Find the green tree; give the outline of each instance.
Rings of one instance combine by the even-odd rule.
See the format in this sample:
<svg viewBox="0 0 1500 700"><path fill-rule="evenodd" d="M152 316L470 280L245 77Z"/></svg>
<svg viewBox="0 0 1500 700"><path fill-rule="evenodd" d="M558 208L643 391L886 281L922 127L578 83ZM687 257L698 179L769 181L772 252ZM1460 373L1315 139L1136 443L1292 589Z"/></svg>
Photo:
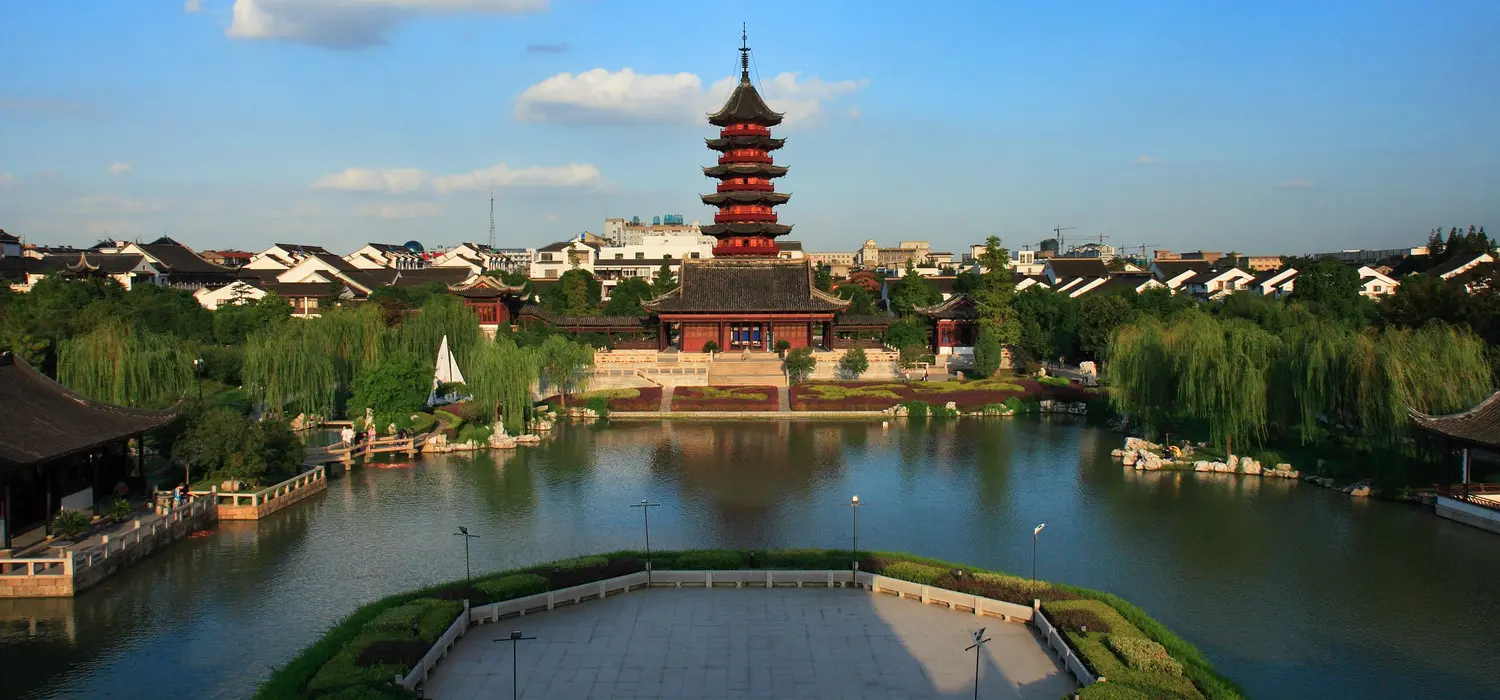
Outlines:
<svg viewBox="0 0 1500 700"><path fill-rule="evenodd" d="M561 397L563 407L566 408L566 396L586 378L594 363L594 349L584 344L574 342L560 336L549 336L538 351L540 376L550 385L557 389Z"/></svg>
<svg viewBox="0 0 1500 700"><path fill-rule="evenodd" d="M1001 353L995 349L1016 344L1021 338L1022 326L1014 308L1015 286L1009 264L1008 250L1002 246L999 237L991 236L986 240L985 248L978 261L984 269L979 284L970 294L978 308L979 316L975 355L976 369L984 376L990 376L1002 363Z"/></svg>
<svg viewBox="0 0 1500 700"><path fill-rule="evenodd" d="M286 299L276 294L269 294L257 300L246 298L226 304L221 304L213 313L213 338L221 345L241 345L253 333L274 327L291 318L292 306Z"/></svg>
<svg viewBox="0 0 1500 700"><path fill-rule="evenodd" d="M391 353L381 357L379 361L362 367L355 377L348 405L350 415L361 415L369 408L375 413L377 430L390 422L401 424L408 420L410 415L423 407L431 390L432 374L426 362L409 353Z"/></svg>
<svg viewBox="0 0 1500 700"><path fill-rule="evenodd" d="M983 279L980 274L971 270L966 270L958 273L955 277L953 288L954 293L960 293L967 294L972 292L980 287Z"/></svg>
<svg viewBox="0 0 1500 700"><path fill-rule="evenodd" d="M1120 295L1112 294L1093 294L1083 296L1079 306L1078 335L1080 348L1098 360L1105 360L1110 341L1117 329L1131 320L1134 316L1130 301Z"/></svg>
<svg viewBox="0 0 1500 700"><path fill-rule="evenodd" d="M59 379L64 385L96 400L127 406L163 406L183 397L193 385L193 361L196 357L196 347L171 336L139 330L122 320L115 320L78 337L63 341L58 357Z"/></svg>
<svg viewBox="0 0 1500 700"><path fill-rule="evenodd" d="M199 343L213 342L213 313L203 307L191 293L185 290L158 286L153 284L138 284L123 295L121 300L129 321L138 328L156 333L172 335L184 341Z"/></svg>
<svg viewBox="0 0 1500 700"><path fill-rule="evenodd" d="M1026 358L1037 361L1072 356L1078 351L1079 301L1063 293L1055 292L1041 285L1033 285L1017 294L1014 303L1022 328L1018 349Z"/></svg>
<svg viewBox="0 0 1500 700"><path fill-rule="evenodd" d="M651 282L651 290L654 298L661 296L671 291L677 287L677 281L672 272L670 263L664 262L657 271Z"/></svg>
<svg viewBox="0 0 1500 700"><path fill-rule="evenodd" d="M653 298L651 286L642 278L635 277L622 280L615 286L608 301L605 306L603 312L607 316L640 316L646 313L641 303Z"/></svg>
<svg viewBox="0 0 1500 700"><path fill-rule="evenodd" d="M1322 257L1299 269L1292 300L1320 315L1337 321L1351 328L1361 328L1367 325L1372 310L1371 303L1360 295L1361 281L1356 269L1336 259Z"/></svg>
<svg viewBox="0 0 1500 700"><path fill-rule="evenodd" d="M899 349L910 346L927 347L929 343L928 330L927 324L912 318L906 318L895 321L888 326L883 337L883 343L889 347Z"/></svg>
<svg viewBox="0 0 1500 700"><path fill-rule="evenodd" d="M480 344L467 374L468 388L473 397L473 402L490 414L497 423L503 420L505 426L512 430L520 430L523 426L525 412L531 405L531 386L539 377L536 354L527 348L520 347L509 338L498 337L492 341Z"/></svg>
<svg viewBox="0 0 1500 700"><path fill-rule="evenodd" d="M814 278L815 286L818 290L828 292L832 291L833 279L829 266L825 265L819 265L816 269Z"/></svg>
<svg viewBox="0 0 1500 700"><path fill-rule="evenodd" d="M850 305L844 313L855 315L869 315L875 312L872 295L863 285L851 283L845 283L836 288L836 293L839 297L850 301Z"/></svg>
<svg viewBox="0 0 1500 700"><path fill-rule="evenodd" d="M258 486L279 481L293 474L302 457L303 446L285 423L278 421L255 422L234 411L223 408L211 408L190 413L185 431L173 444L171 453L174 461L185 468L188 481L195 474L206 476L209 480L230 479L242 480Z"/></svg>
<svg viewBox="0 0 1500 700"><path fill-rule="evenodd" d="M981 377L991 377L1004 363L1004 346L994 324L981 322L974 349L974 361L976 374Z"/></svg>
<svg viewBox="0 0 1500 700"><path fill-rule="evenodd" d="M583 316L596 314L599 305L602 287L597 279L587 271L575 267L563 273L556 284L550 286L542 293L542 303L548 310L561 315Z"/></svg>
<svg viewBox="0 0 1500 700"><path fill-rule="evenodd" d="M416 312L405 316L395 334L396 347L401 351L429 362L434 361L443 338L447 337L450 350L461 367L468 365L473 350L484 337L479 325L478 316L458 298L450 294L431 296ZM364 316L358 318L359 329L355 332L362 336L381 334L380 325L373 322L375 311L363 311ZM320 323L329 316L317 319Z"/></svg>
<svg viewBox="0 0 1500 700"><path fill-rule="evenodd" d="M812 349L804 346L790 350L782 361L782 368L791 382L796 383L803 381L813 372L816 366L816 359L812 354Z"/></svg>
<svg viewBox="0 0 1500 700"><path fill-rule="evenodd" d="M869 369L869 360L864 350L860 348L853 348L845 351L838 364L838 370L845 376L852 379L857 379Z"/></svg>
<svg viewBox="0 0 1500 700"><path fill-rule="evenodd" d="M894 286L894 291L890 297L891 310L901 316L910 316L915 308L931 305L941 300L941 295L922 277L918 274L912 261L908 260L904 275Z"/></svg>

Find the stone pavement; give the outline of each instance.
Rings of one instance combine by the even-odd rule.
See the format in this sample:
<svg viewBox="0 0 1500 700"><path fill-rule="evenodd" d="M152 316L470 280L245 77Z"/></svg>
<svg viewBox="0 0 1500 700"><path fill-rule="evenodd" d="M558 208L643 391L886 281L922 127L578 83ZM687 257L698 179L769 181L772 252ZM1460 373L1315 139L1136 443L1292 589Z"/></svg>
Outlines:
<svg viewBox="0 0 1500 700"><path fill-rule="evenodd" d="M1060 698L1078 686L1044 650L1029 627L860 590L811 588L650 589L473 628L436 668L423 697L444 700L468 700L509 697L512 689L511 642L492 642L517 629L538 639L519 643L520 697L565 699L572 698L972 698L975 654L966 650L977 627L986 627L990 639L981 658L980 698Z"/></svg>

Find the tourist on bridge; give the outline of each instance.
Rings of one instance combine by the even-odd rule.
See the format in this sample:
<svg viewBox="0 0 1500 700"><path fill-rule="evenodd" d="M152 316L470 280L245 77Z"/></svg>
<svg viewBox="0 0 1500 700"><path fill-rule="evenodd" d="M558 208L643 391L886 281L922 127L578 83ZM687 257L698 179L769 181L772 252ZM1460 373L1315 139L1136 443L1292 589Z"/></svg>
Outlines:
<svg viewBox="0 0 1500 700"><path fill-rule="evenodd" d="M344 426L340 432L341 443L346 446L353 446L356 434L351 424L350 426Z"/></svg>

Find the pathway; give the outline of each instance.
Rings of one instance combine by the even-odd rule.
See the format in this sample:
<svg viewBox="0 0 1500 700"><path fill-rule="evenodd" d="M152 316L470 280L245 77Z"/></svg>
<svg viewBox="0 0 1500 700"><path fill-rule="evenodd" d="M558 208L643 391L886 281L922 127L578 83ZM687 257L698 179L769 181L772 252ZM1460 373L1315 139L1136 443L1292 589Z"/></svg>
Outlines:
<svg viewBox="0 0 1500 700"><path fill-rule="evenodd" d="M780 387L777 389L779 397L778 406L779 413L791 413L790 397L791 387L786 387Z"/></svg>
<svg viewBox="0 0 1500 700"><path fill-rule="evenodd" d="M664 385L662 389L661 399L659 408L659 412L668 414L671 410L671 402L675 387L671 385Z"/></svg>
<svg viewBox="0 0 1500 700"><path fill-rule="evenodd" d="M536 640L521 642L518 651L520 697L556 699L583 698L970 698L974 691L975 655L965 651L976 628L984 627L990 640L981 659L981 697L1055 700L1078 687L1047 653L1027 626L955 612L909 600L845 589L717 589L644 590L472 629L430 676L423 697L445 700L508 697L512 683L511 643L492 643L518 629Z"/></svg>

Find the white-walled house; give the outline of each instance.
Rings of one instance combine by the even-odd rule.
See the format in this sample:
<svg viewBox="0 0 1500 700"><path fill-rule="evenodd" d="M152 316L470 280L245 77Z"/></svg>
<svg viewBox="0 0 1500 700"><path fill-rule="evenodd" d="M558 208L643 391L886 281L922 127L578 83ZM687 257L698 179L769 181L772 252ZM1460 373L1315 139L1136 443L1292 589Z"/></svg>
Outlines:
<svg viewBox="0 0 1500 700"><path fill-rule="evenodd" d="M1251 281L1247 283L1246 287L1262 295L1280 298L1285 297L1293 293L1298 270L1289 267L1281 270L1272 270L1259 273Z"/></svg>
<svg viewBox="0 0 1500 700"><path fill-rule="evenodd" d="M558 279L565 272L575 267L594 274L595 259L600 249L598 245L578 240L557 242L538 248L528 276L532 279Z"/></svg>
<svg viewBox="0 0 1500 700"><path fill-rule="evenodd" d="M1199 273L1213 269L1213 265L1210 261L1202 260L1169 260L1154 260L1149 268L1154 277L1171 289L1176 290Z"/></svg>
<svg viewBox="0 0 1500 700"><path fill-rule="evenodd" d="M413 270L425 268L428 264L421 254L403 245L376 243L369 243L343 258L358 269L380 269Z"/></svg>
<svg viewBox="0 0 1500 700"><path fill-rule="evenodd" d="M1374 299L1394 293L1399 285L1399 281L1369 266L1361 266L1358 270L1361 281L1360 295Z"/></svg>
<svg viewBox="0 0 1500 700"><path fill-rule="evenodd" d="M1246 288L1256 276L1243 268L1232 267L1223 269L1210 269L1199 272L1190 278L1181 281L1176 289L1210 299L1220 299L1229 294Z"/></svg>

